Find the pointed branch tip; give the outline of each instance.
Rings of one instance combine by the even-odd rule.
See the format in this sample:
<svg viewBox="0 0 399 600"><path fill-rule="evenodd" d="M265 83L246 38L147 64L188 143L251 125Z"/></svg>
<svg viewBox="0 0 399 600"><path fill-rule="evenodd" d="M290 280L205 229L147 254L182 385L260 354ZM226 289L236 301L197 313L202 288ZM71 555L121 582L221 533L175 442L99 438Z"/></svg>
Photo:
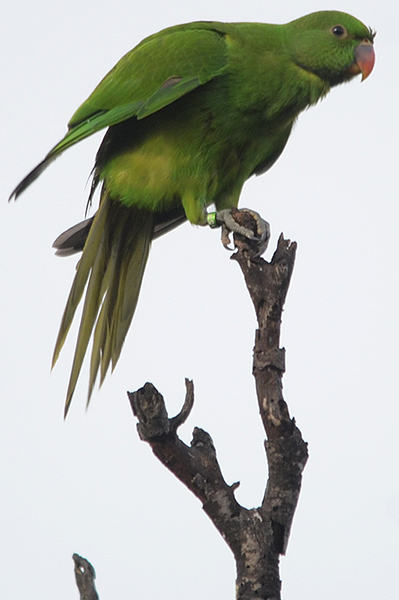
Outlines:
<svg viewBox="0 0 399 600"><path fill-rule="evenodd" d="M194 384L192 380L185 378L186 393L184 403L182 408L180 412L174 417L170 419L170 424L172 431L176 432L179 427L187 420L192 410L194 403Z"/></svg>

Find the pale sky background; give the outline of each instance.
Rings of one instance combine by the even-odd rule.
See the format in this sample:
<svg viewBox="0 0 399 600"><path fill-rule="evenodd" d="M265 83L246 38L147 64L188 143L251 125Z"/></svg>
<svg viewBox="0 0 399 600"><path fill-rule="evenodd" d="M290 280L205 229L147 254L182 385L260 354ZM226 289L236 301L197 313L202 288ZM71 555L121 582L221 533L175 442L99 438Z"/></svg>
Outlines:
<svg viewBox="0 0 399 600"><path fill-rule="evenodd" d="M240 205L256 209L271 223L273 236L266 258L270 258L280 232L298 242L297 262L284 313L283 342L288 354L284 390L290 410L309 445L310 454L287 554L281 565L284 600L397 599L399 562L398 233L398 39L399 7L396 1L247 1L243 3L205 1L83 0L7 0L2 8L1 63L1 174L0 350L1 570L0 597L9 600L69 600L78 597L71 556L77 551L95 565L100 600L133 598L234 599L235 565L230 551L192 495L153 456L148 445L139 441L126 393L151 380L165 396L171 417L179 410L184 396L184 376L195 380L196 405L180 436L189 443L194 425L212 434L226 481L242 481L236 498L247 507L260 505L266 480L266 460L251 371L255 318L239 269L219 243L219 232L186 225L154 243L142 289L141 300L118 366L85 412L87 363L66 423L63 419L63 406L76 332L75 326L53 372L49 373L52 351L77 259L55 258L51 245L59 233L83 218L88 191L87 181L101 134L64 153L15 204L6 203L10 191L62 136L70 116L119 58L149 34L176 23L198 20L285 22L314 10L335 9L350 12L377 31L375 69L369 80L335 88L325 101L301 116L284 154L269 173L246 183Z"/></svg>

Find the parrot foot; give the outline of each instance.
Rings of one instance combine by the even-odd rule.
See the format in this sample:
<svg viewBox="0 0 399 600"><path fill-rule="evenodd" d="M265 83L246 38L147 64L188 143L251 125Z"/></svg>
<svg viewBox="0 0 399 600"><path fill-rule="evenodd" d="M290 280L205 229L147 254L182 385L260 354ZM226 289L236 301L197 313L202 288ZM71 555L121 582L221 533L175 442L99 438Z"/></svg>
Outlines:
<svg viewBox="0 0 399 600"><path fill-rule="evenodd" d="M257 243L258 247L257 257L263 254L267 247L270 237L270 228L269 223L264 220L258 213L250 209L245 208L241 209L234 209L227 209L207 214L207 223L211 228L222 227L222 231L221 240L224 247L228 250L233 251L234 247L230 247L230 233L235 233L240 235ZM256 234L253 230L238 222L236 216L245 213L255 221L256 229Z"/></svg>

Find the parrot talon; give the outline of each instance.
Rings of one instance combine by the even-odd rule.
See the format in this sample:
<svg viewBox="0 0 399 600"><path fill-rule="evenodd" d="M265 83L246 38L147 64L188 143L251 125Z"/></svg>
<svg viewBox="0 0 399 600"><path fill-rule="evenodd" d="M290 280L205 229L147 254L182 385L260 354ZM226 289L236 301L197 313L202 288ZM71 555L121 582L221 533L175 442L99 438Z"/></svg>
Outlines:
<svg viewBox="0 0 399 600"><path fill-rule="evenodd" d="M234 251L236 247L232 247L229 245L231 240L230 239L229 235L231 231L223 222L222 226L221 241L224 248L229 251Z"/></svg>
<svg viewBox="0 0 399 600"><path fill-rule="evenodd" d="M222 227L222 231L221 240L224 247L229 251L233 251L234 247L230 247L230 233L235 233L241 235L246 238L258 243L259 248L257 256L263 254L267 247L270 236L270 228L269 223L264 220L258 213L250 209L244 208L237 212L247 213L252 217L256 224L256 233L247 227L238 223L232 213L232 210L238 211L238 209L227 209L207 214L207 223L211 228Z"/></svg>

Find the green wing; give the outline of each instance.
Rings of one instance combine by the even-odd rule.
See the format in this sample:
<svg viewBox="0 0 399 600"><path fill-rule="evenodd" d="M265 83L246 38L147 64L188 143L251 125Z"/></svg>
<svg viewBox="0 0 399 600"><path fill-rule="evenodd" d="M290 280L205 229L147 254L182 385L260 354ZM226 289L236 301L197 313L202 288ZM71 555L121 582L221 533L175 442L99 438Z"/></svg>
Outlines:
<svg viewBox="0 0 399 600"><path fill-rule="evenodd" d="M71 146L97 132L135 116L140 120L160 110L196 88L206 83L224 72L227 64L227 45L225 39L225 24L205 23L193 23L169 28L147 38L123 57L105 77L89 97L74 114L69 123L67 134L22 181L11 194L10 198L16 198L44 171L47 166L65 150Z"/></svg>

